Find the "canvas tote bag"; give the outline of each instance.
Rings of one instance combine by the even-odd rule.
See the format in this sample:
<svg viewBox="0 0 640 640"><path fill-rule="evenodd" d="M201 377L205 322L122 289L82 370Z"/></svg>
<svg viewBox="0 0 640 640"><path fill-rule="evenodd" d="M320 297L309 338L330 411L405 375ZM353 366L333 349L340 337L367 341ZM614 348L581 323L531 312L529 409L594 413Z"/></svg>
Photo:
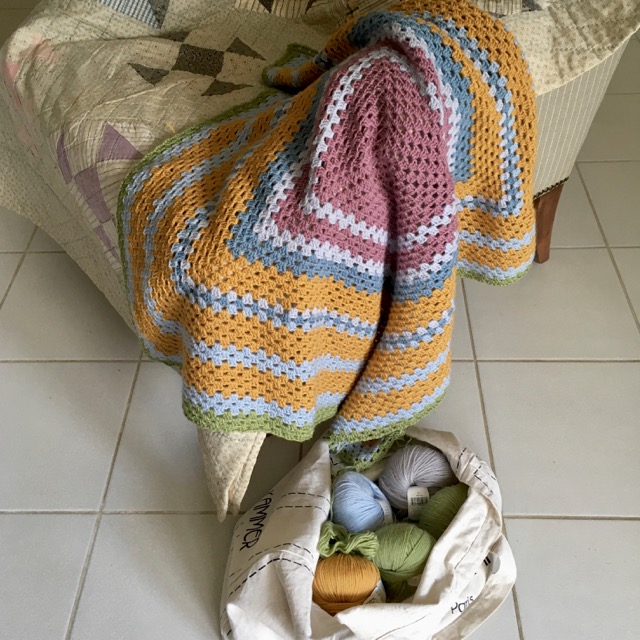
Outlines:
<svg viewBox="0 0 640 640"><path fill-rule="evenodd" d="M318 441L304 459L282 480L239 519L235 527L223 587L221 607L221 636L230 640L344 640L348 639L369 640L451 640L467 637L501 605L515 582L516 570L512 552L502 532L501 495L495 476L489 467L451 433L415 427L406 432L412 439L435 447L445 454L459 480L469 486L468 497L452 523L433 547L414 596L403 603L372 603L356 606L331 616L312 601L312 583L319 556L317 545L322 523L330 516L332 468L328 444L323 440ZM381 468L380 463L365 473L374 480Z"/></svg>

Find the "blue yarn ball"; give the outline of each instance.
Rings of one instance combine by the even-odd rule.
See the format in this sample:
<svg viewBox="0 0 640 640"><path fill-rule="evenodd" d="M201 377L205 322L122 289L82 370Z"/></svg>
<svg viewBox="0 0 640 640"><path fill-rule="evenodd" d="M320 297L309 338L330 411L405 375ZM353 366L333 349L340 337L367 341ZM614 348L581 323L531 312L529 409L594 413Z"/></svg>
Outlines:
<svg viewBox="0 0 640 640"><path fill-rule="evenodd" d="M343 526L351 533L358 533L368 531L374 531L384 526L384 511L381 502L387 505L390 513L391 507L387 499L378 486L362 474L352 471L346 471L335 480L333 490L332 515L332 521Z"/></svg>

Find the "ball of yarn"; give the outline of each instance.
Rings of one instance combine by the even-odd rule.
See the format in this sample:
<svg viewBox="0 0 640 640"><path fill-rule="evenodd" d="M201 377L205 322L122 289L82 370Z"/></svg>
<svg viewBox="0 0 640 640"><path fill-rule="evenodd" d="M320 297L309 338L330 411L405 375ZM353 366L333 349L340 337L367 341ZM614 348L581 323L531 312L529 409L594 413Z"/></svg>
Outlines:
<svg viewBox="0 0 640 640"><path fill-rule="evenodd" d="M378 566L382 579L391 589L391 595L395 594L394 599L400 599L400 594L408 596L406 581L411 578L422 573L426 564L427 559L435 542L433 536L416 525L409 523L398 523L385 526L376 532L379 542L379 547L374 562Z"/></svg>
<svg viewBox="0 0 640 640"><path fill-rule="evenodd" d="M430 533L433 537L437 539L443 534L455 517L467 498L468 488L465 484L459 483L454 485L443 488L432 497L423 508L418 526Z"/></svg>
<svg viewBox="0 0 640 640"><path fill-rule="evenodd" d="M407 490L414 485L426 487L443 487L456 483L457 479L451 468L447 459L440 451L422 445L410 445L397 451L389 457L378 480L380 488L387 497L392 505L398 509L407 510Z"/></svg>
<svg viewBox="0 0 640 640"><path fill-rule="evenodd" d="M345 527L349 532L356 533L366 531L375 531L384 525L384 509L381 502L387 505L389 512L391 512L389 502L378 486L363 475L354 471L347 471L336 478L333 489L332 510L332 521Z"/></svg>
<svg viewBox="0 0 640 640"><path fill-rule="evenodd" d="M367 532L352 534L344 527L329 521L323 523L318 543L318 547L321 557L328 557L336 553L351 554L358 554L370 560L374 559L379 546L378 538L374 532Z"/></svg>
<svg viewBox="0 0 640 640"><path fill-rule="evenodd" d="M313 585L313 601L328 613L333 615L350 607L363 604L373 591L380 579L380 573L375 564L361 556L338 553L327 558L320 559L317 565Z"/></svg>

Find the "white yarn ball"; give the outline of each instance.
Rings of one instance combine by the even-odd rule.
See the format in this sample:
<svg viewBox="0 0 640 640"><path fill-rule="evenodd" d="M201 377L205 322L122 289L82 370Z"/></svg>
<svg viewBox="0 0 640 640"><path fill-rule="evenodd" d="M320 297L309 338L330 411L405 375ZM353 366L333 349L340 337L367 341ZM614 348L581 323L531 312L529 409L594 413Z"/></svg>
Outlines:
<svg viewBox="0 0 640 640"><path fill-rule="evenodd" d="M407 498L407 490L412 486L420 486L430 488L440 488L454 484L458 481L446 457L438 450L420 445L410 445L397 451L388 458L378 481L379 486L394 507L406 511L408 507Z"/></svg>

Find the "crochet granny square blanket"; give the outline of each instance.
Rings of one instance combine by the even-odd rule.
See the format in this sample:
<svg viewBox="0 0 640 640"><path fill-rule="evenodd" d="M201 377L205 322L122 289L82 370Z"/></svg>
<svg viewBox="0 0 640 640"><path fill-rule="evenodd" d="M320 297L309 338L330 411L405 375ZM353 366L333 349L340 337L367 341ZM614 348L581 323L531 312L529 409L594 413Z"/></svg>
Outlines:
<svg viewBox="0 0 640 640"><path fill-rule="evenodd" d="M336 460L361 469L382 455L407 429L441 400L449 383L456 275L496 284L509 284L525 274L533 259L535 239L532 178L536 139L534 95L525 59L513 37L500 22L463 0L411 0L345 22L318 54L295 44L278 64L265 70L266 90L255 100L173 137L142 160L121 186L118 215L121 250L136 327L150 356L181 369L184 413L197 425L219 431L260 431L299 441L310 439L317 423L333 417L328 436Z"/></svg>

